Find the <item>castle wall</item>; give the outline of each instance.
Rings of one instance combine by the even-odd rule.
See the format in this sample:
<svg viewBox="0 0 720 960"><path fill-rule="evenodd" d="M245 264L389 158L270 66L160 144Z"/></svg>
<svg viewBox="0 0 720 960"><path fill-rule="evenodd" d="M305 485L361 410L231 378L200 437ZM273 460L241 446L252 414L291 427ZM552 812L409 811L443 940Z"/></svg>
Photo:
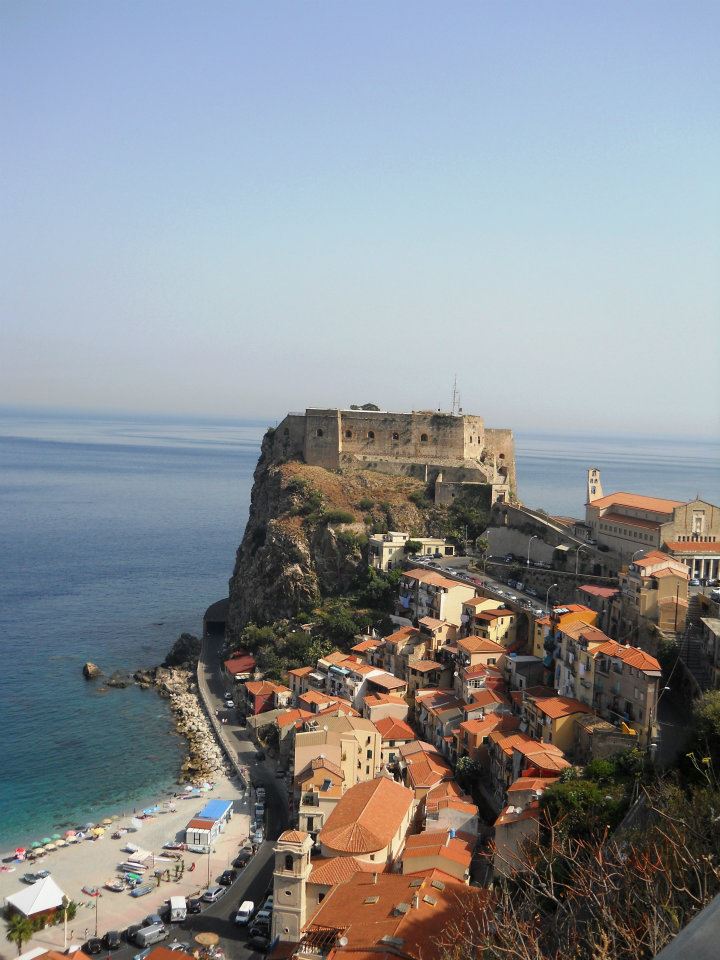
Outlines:
<svg viewBox="0 0 720 960"><path fill-rule="evenodd" d="M485 442L486 460L491 462L494 455L500 475L499 480L505 479L513 495L517 496L517 484L513 435L511 429L497 429L487 428L485 432Z"/></svg>
<svg viewBox="0 0 720 960"><path fill-rule="evenodd" d="M277 459L291 459L303 457L305 448L306 418L304 414L288 414L280 423L276 429L273 438L273 457Z"/></svg>
<svg viewBox="0 0 720 960"><path fill-rule="evenodd" d="M455 417L448 415L429 413L390 413L371 411L345 411L340 411L342 449L343 453L355 455L396 456L428 462L437 459L465 459L469 456L478 457L481 450L484 431L482 417ZM316 411L308 411L309 416Z"/></svg>
<svg viewBox="0 0 720 960"><path fill-rule="evenodd" d="M340 464L340 457L343 446L341 428L341 414L339 410L307 410L305 415L306 425L305 435L304 458L306 463L323 467L327 469L337 469Z"/></svg>

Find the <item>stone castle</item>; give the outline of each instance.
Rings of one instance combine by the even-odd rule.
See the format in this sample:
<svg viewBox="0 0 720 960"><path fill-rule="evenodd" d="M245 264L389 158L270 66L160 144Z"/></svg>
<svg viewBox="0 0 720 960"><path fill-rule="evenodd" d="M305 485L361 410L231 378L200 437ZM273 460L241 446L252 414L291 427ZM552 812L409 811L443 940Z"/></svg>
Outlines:
<svg viewBox="0 0 720 960"><path fill-rule="evenodd" d="M331 469L369 469L389 474L414 476L435 484L435 501L445 505L466 488L482 486L487 488L491 503L513 501L516 496L514 441L511 430L485 428L483 419L477 416L424 411L400 413L363 409L310 409L302 413L290 413L280 422L271 439L273 459L302 459L308 464Z"/></svg>

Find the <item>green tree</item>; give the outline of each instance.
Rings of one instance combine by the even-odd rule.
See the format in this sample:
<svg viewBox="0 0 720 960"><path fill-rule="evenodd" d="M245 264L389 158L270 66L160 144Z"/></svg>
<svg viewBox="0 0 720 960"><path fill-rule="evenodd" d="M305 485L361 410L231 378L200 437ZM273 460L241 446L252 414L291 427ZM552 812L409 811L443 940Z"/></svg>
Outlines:
<svg viewBox="0 0 720 960"><path fill-rule="evenodd" d="M459 758L456 764L455 771L458 782L465 787L469 786L476 778L478 771L477 765L469 756L464 756Z"/></svg>
<svg viewBox="0 0 720 960"><path fill-rule="evenodd" d="M32 923L28 918L17 912L13 912L7 923L6 936L9 941L16 943L19 956L22 952L22 946L31 938L34 931Z"/></svg>
<svg viewBox="0 0 720 960"><path fill-rule="evenodd" d="M601 834L608 826L612 828L618 824L627 805L624 791L611 791L608 787L589 780L579 779L555 784L548 788L541 798L541 806L559 830L575 837L587 837Z"/></svg>
<svg viewBox="0 0 720 960"><path fill-rule="evenodd" d="M420 552L422 548L422 544L420 541L412 539L408 539L405 544L404 548L405 552L412 555L416 555Z"/></svg>

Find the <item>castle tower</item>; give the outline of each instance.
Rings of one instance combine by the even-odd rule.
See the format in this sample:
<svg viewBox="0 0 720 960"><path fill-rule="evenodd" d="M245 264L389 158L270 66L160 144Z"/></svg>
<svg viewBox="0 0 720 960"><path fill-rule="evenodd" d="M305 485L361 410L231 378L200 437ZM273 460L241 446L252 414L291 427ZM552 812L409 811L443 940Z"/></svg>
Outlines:
<svg viewBox="0 0 720 960"><path fill-rule="evenodd" d="M307 832L296 830L288 830L280 835L274 848L275 859L273 892L274 898L272 924L272 939L277 938L281 941L300 942L302 929L307 921L307 899L306 886L311 870L311 859L312 839Z"/></svg>
<svg viewBox="0 0 720 960"><path fill-rule="evenodd" d="M603 492L599 468L589 468L587 472L587 480L586 503L589 504L598 499L603 498Z"/></svg>

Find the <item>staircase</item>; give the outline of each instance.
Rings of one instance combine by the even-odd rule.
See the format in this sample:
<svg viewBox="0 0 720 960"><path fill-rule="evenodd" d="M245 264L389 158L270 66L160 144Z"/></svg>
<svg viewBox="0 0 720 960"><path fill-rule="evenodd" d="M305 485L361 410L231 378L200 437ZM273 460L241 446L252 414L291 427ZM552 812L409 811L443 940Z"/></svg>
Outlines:
<svg viewBox="0 0 720 960"><path fill-rule="evenodd" d="M712 686L710 673L707 667L701 640L700 608L697 594L690 597L685 633L680 645L679 656L689 673L697 684L700 692L704 692Z"/></svg>

